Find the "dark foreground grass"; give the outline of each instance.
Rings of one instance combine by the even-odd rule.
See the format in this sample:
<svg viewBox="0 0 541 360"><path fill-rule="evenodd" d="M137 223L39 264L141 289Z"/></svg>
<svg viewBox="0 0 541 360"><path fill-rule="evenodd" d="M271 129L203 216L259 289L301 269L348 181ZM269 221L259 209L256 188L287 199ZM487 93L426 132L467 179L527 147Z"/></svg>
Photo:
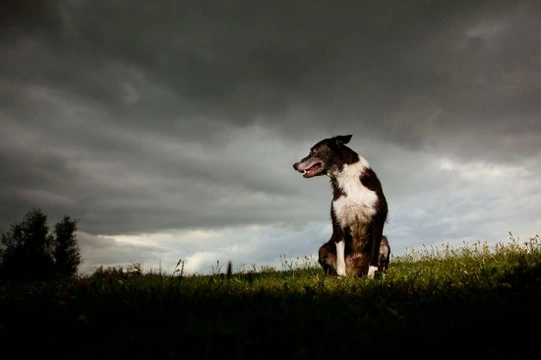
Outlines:
<svg viewBox="0 0 541 360"><path fill-rule="evenodd" d="M461 357L510 358L514 356L541 356L539 340L541 333L541 248L538 236L524 243L517 241L491 249L480 243L456 249L448 247L412 252L394 259L386 277L372 280L326 277L318 267L300 267L287 271L246 271L230 275L194 276L147 274L137 276L115 271L103 271L87 277L44 283L1 283L0 294L0 357L7 359L36 355L40 358L63 359L164 359L251 358L273 357L286 358L325 358L333 356L362 357L373 354L383 358L412 355L423 358Z"/></svg>

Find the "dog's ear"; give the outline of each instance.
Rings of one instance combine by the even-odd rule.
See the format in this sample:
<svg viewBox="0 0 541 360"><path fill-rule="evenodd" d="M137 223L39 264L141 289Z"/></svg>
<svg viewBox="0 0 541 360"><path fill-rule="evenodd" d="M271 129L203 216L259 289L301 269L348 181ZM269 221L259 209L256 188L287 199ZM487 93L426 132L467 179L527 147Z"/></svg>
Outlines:
<svg viewBox="0 0 541 360"><path fill-rule="evenodd" d="M349 142L352 137L352 135L347 135L343 136L336 136L336 144L339 146L349 143Z"/></svg>

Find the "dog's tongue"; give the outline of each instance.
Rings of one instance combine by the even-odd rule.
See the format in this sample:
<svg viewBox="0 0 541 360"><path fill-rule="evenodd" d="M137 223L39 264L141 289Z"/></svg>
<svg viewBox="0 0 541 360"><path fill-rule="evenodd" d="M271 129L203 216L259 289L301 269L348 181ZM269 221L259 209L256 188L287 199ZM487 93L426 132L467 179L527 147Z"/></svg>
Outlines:
<svg viewBox="0 0 541 360"><path fill-rule="evenodd" d="M311 167L306 170L304 175L308 175L309 176L318 171L321 165L317 164Z"/></svg>

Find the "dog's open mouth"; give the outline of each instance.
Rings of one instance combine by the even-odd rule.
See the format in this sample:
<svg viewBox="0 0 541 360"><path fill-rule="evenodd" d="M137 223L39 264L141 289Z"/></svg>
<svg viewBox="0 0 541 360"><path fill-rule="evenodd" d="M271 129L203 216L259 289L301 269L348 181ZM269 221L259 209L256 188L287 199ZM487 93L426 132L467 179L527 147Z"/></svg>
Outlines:
<svg viewBox="0 0 541 360"><path fill-rule="evenodd" d="M317 163L305 170L304 169L303 176L304 177L306 178L314 176L315 174L319 172L322 166L321 163Z"/></svg>

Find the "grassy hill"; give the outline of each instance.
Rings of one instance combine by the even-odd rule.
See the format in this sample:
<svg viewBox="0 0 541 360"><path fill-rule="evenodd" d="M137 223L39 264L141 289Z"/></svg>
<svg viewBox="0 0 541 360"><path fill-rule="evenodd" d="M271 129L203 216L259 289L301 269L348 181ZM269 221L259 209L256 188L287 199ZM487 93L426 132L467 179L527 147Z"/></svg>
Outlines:
<svg viewBox="0 0 541 360"><path fill-rule="evenodd" d="M363 357L373 355L385 358L411 355L423 358L461 356L469 357L507 358L520 355L539 356L541 352L538 340L541 334L541 241L538 236L525 241L515 240L491 248L481 243L455 248L448 246L412 251L403 256L393 258L387 274L372 281L353 277L339 278L324 275L321 268L301 263L291 265L291 270L255 269L232 274L186 275L179 269L173 275L128 273L118 269L101 269L90 276L39 283L0 283L0 355L5 359L34 355L59 359L182 359L278 357L283 358L327 358L335 356Z"/></svg>

